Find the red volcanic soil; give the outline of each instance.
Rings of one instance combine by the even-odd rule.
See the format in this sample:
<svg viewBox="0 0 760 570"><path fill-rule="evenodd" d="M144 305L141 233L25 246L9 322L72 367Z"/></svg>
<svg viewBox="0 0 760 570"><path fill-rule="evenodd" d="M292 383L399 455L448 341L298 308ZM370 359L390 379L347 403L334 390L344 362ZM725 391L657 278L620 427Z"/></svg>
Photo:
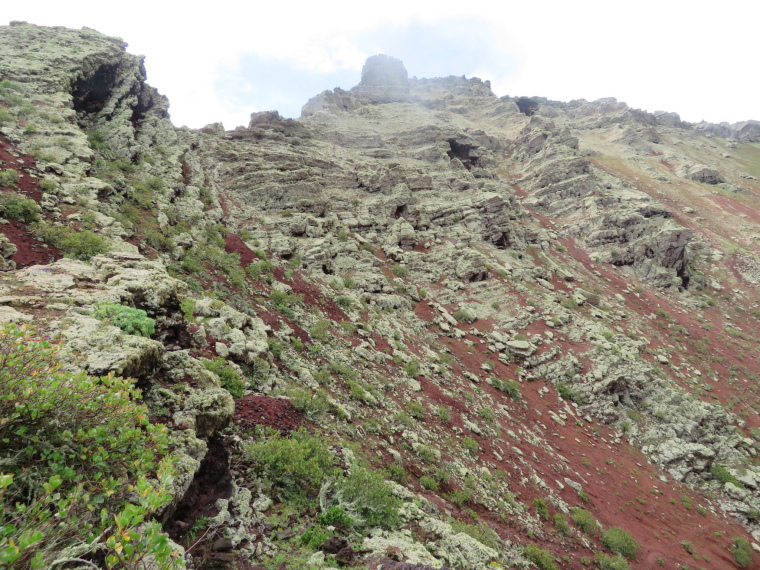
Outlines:
<svg viewBox="0 0 760 570"><path fill-rule="evenodd" d="M285 436L297 428L303 420L303 415L286 399L254 395L249 395L241 399L235 401L234 422L245 430L251 430L258 426L269 427L277 430Z"/></svg>
<svg viewBox="0 0 760 570"><path fill-rule="evenodd" d="M48 264L62 257L61 252L54 248L46 246L36 239L26 224L21 223L14 220L7 220L8 223L0 225L0 233L4 234L18 249L17 253L10 257L15 262L18 268L22 268L32 265L41 265ZM42 195L37 179L30 176L29 171L36 171L36 163L33 157L21 152L8 142L5 137L0 136L0 165L5 169L18 171L19 176L18 187L9 190L23 195L34 200L39 203Z"/></svg>

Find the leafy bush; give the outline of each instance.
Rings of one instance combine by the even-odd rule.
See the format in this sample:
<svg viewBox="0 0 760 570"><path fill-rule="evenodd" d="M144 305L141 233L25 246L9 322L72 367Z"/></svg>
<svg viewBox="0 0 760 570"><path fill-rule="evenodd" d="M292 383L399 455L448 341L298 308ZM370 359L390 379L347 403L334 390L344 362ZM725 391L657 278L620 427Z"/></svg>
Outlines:
<svg viewBox="0 0 760 570"><path fill-rule="evenodd" d="M354 523L353 519L339 506L332 506L325 511L325 513L319 515L318 520L321 524L341 527L348 529L352 527Z"/></svg>
<svg viewBox="0 0 760 570"><path fill-rule="evenodd" d="M566 536L570 534L570 530L571 528L567 521L567 519L565 515L561 513L556 513L553 518L554 518L554 525L558 533Z"/></svg>
<svg viewBox="0 0 760 570"><path fill-rule="evenodd" d="M436 479L428 475L423 475L419 481L421 486L425 489L435 491L439 491L440 485Z"/></svg>
<svg viewBox="0 0 760 570"><path fill-rule="evenodd" d="M518 381L507 379L502 379L492 378L493 386L505 393L513 400L518 401L521 399L521 394L520 385Z"/></svg>
<svg viewBox="0 0 760 570"><path fill-rule="evenodd" d="M322 544L331 536L322 526L315 526L306 530L301 536L301 540L312 549L315 550L319 549Z"/></svg>
<svg viewBox="0 0 760 570"><path fill-rule="evenodd" d="M410 270L406 267L402 265L394 265L392 268L392 273L398 277L405 278L410 275Z"/></svg>
<svg viewBox="0 0 760 570"><path fill-rule="evenodd" d="M477 540L482 544L498 551L501 547L501 541L496 532L484 523L470 524L454 519L448 521L455 533L462 532Z"/></svg>
<svg viewBox="0 0 760 570"><path fill-rule="evenodd" d="M283 291L273 290L270 294L269 299L274 309L291 319L295 317L295 313L291 309L302 304L303 300L303 295L281 292Z"/></svg>
<svg viewBox="0 0 760 570"><path fill-rule="evenodd" d="M34 200L14 192L10 192L0 197L0 206L4 211L6 217L24 223L30 223L39 221L40 217L41 208Z"/></svg>
<svg viewBox="0 0 760 570"><path fill-rule="evenodd" d="M406 375L410 378L415 378L420 375L420 367L419 362L415 360L412 360L404 364L403 368Z"/></svg>
<svg viewBox="0 0 760 570"><path fill-rule="evenodd" d="M723 483L731 483L736 486L740 488L744 488L744 485L723 466L719 463L716 462L711 465L710 471L714 478Z"/></svg>
<svg viewBox="0 0 760 570"><path fill-rule="evenodd" d="M585 405L587 401L586 397L582 394L574 389L568 384L563 382L559 382L554 385L562 398L576 403L579 405Z"/></svg>
<svg viewBox="0 0 760 570"><path fill-rule="evenodd" d="M602 543L606 546L613 552L621 555L629 559L636 559L636 551L640 548L632 536L621 528L612 526L602 532Z"/></svg>
<svg viewBox="0 0 760 570"><path fill-rule="evenodd" d="M228 391L234 398L243 398L244 383L238 371L232 366L222 357L215 357L212 359L203 359L204 368L218 375L220 379L222 387Z"/></svg>
<svg viewBox="0 0 760 570"><path fill-rule="evenodd" d="M595 560L599 569L600 570L628 570L629 566L627 561L619 554L613 557L610 557L601 553L597 553Z"/></svg>
<svg viewBox="0 0 760 570"><path fill-rule="evenodd" d="M95 317L121 329L125 333L137 336L150 337L155 333L155 320L147 316L146 311L117 304L106 303L102 303L98 305L94 315Z"/></svg>
<svg viewBox="0 0 760 570"><path fill-rule="evenodd" d="M128 380L111 376L99 378L62 370L56 347L37 338L33 328L3 325L0 329L0 436L3 443L0 459L5 474L0 475L0 566L20 569L52 567L64 549L71 563L81 562L80 557L95 552L101 554L109 568L136 568L140 560L150 554L165 568L185 567L183 561L174 559L168 540L156 522L144 522L170 499L166 492L173 467L168 459L158 462L168 449L167 429L147 422L147 408L134 402L140 396ZM158 471L159 485L150 485L145 478Z"/></svg>
<svg viewBox="0 0 760 570"><path fill-rule="evenodd" d="M743 567L747 567L751 566L753 558L752 547L747 539L740 537L735 537L733 543L732 552L734 559L739 566Z"/></svg>
<svg viewBox="0 0 760 570"><path fill-rule="evenodd" d="M466 310L457 310L452 315L455 319L461 323L465 323L468 324L473 323L477 318Z"/></svg>
<svg viewBox="0 0 760 570"><path fill-rule="evenodd" d="M107 252L109 249L108 241L103 237L96 234L89 230L79 232L71 228L60 226L46 226L38 230L38 236L47 243L63 251L65 256L85 261L89 260L92 257Z"/></svg>
<svg viewBox="0 0 760 570"><path fill-rule="evenodd" d="M461 443L462 447L472 455L476 455L480 451L480 447L476 440L470 436L466 436L466 437L462 439Z"/></svg>
<svg viewBox="0 0 760 570"><path fill-rule="evenodd" d="M7 169L0 169L0 187L16 187L19 179L18 171Z"/></svg>
<svg viewBox="0 0 760 570"><path fill-rule="evenodd" d="M541 519L548 520L549 518L549 512L547 504L545 499L541 498L535 498L533 501L533 505L535 506L537 514Z"/></svg>
<svg viewBox="0 0 760 570"><path fill-rule="evenodd" d="M575 524L584 532L591 535L595 534L599 528L599 524L590 512L581 508L571 509L571 516Z"/></svg>
<svg viewBox="0 0 760 570"><path fill-rule="evenodd" d="M245 456L252 464L253 470L264 482L272 487L282 499L315 497L321 485L328 477L337 475L338 471L333 465L333 455L329 452L327 441L318 436L311 435L302 428L285 437L271 428L259 431L257 438L247 443L245 447Z"/></svg>
<svg viewBox="0 0 760 570"><path fill-rule="evenodd" d="M330 320L322 319L313 324L309 329L309 333L313 339L323 342L327 342L330 338L329 332L330 326Z"/></svg>
<svg viewBox="0 0 760 570"><path fill-rule="evenodd" d="M338 480L336 484L336 498L339 504L345 511L357 514L354 522L356 526L365 528L380 527L388 529L395 529L401 524L401 518L398 511L402 501L392 494L390 485L386 481L381 473L362 467L355 467L349 476Z"/></svg>
<svg viewBox="0 0 760 570"><path fill-rule="evenodd" d="M554 562L554 558L551 553L544 550L534 544L530 544L524 548L524 556L533 563L541 570L558 570Z"/></svg>

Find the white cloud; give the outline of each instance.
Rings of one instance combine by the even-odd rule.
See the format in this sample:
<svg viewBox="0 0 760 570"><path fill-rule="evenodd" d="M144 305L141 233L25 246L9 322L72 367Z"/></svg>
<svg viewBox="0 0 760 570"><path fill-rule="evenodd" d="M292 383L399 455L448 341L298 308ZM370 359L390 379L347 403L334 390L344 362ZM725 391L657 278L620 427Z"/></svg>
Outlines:
<svg viewBox="0 0 760 570"><path fill-rule="evenodd" d="M109 11L101 1L79 0L30 0L3 8L3 17L45 25L86 26L126 39L132 53L145 54L150 83L171 98L173 120L196 127L214 121L247 123L247 114L267 102L240 104L214 88L220 77L239 67L246 53L283 62L286 68L326 75L359 70L366 56L392 42L390 37L365 40L379 29L421 23L432 29L457 30L452 21L462 21L462 35L451 34L447 45L433 46L418 56L430 64L437 56L440 70L448 63L467 64L467 70L446 72L490 79L497 94L539 95L561 100L612 96L648 110L663 109L679 112L686 120L734 121L760 117L760 78L753 72L757 38L751 26L760 19L760 4L741 0L725 0L719 5L680 0L639 0L629 5L598 0L550 0L510 3L487 0L474 4L404 0L389 0L373 7L374 14L354 1L327 2L306 4L289 1L244 4L223 0L195 9L188 4L136 0ZM482 59L451 60L459 44L465 48L476 39L466 24L480 20L490 43Z"/></svg>

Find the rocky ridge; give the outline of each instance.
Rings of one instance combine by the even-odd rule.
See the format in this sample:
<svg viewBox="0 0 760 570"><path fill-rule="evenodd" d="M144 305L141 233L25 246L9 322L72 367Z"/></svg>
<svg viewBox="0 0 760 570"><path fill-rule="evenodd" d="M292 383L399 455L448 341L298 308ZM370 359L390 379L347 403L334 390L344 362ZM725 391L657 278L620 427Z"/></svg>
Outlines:
<svg viewBox="0 0 760 570"><path fill-rule="evenodd" d="M68 367L99 375L111 372L134 378L155 420L170 427L175 467L170 502L155 513L191 566L317 568L349 565L376 568L584 567L589 563L648 568L664 563L732 568L731 537L760 541L757 397L757 257L760 159L755 121L737 125L688 125L674 113L644 113L612 99L560 103L538 98L497 98L479 78L409 79L401 61L381 55L369 59L357 88L325 92L308 101L299 120L284 119L275 112L253 114L248 128L174 129L167 115L168 101L147 85L142 60L125 52L123 42L97 33L16 23L0 30L2 169L19 173L2 192L21 192L39 204L39 228L4 215L0 304L2 321L34 322L39 334L58 338ZM325 437L343 474L321 484L319 499L297 514L250 457L255 426L271 426L286 435L299 425ZM398 525L350 529L318 521L336 505L358 520L368 515L339 486L362 469L389 467L387 490L397 501ZM128 334L97 315L104 304L141 309L156 323L150 338ZM597 527L623 527L641 547L630 562L613 558ZM47 237L56 226L103 238L102 247L84 250ZM47 239L48 262L31 257L29 242ZM310 544L302 535L323 528L335 543ZM583 526L579 509L590 514L594 527ZM200 527L206 542L194 541Z"/></svg>

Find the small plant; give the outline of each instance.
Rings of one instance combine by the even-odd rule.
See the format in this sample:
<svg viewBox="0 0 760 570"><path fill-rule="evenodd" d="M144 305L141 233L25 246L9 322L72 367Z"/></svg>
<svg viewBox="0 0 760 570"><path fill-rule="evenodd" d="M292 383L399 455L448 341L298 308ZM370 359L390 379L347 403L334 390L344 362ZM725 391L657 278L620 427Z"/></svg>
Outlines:
<svg viewBox="0 0 760 570"><path fill-rule="evenodd" d="M733 541L732 552L734 559L739 566L743 567L747 567L751 566L753 559L752 548L748 540L742 537L736 537Z"/></svg>
<svg viewBox="0 0 760 570"><path fill-rule="evenodd" d="M554 562L554 558L551 553L542 549L534 544L530 544L524 548L524 556L534 564L541 570L558 570Z"/></svg>
<svg viewBox="0 0 760 570"><path fill-rule="evenodd" d="M722 483L731 483L736 486L740 488L744 488L744 485L723 466L719 463L716 462L711 465L710 472L716 479Z"/></svg>
<svg viewBox="0 0 760 570"><path fill-rule="evenodd" d="M306 530L300 537L303 543L307 545L310 549L315 550L319 549L331 535L322 527L317 525Z"/></svg>
<svg viewBox="0 0 760 570"><path fill-rule="evenodd" d="M536 498L533 500L533 504L539 517L544 520L549 520L549 512L547 504L545 499L541 498Z"/></svg>
<svg viewBox="0 0 760 570"><path fill-rule="evenodd" d="M557 382L555 386L558 392L562 398L571 401L580 405L585 405L587 401L586 397L582 394L574 389L568 384L563 382L562 382Z"/></svg>
<svg viewBox="0 0 760 570"><path fill-rule="evenodd" d="M420 367L419 362L415 360L412 360L404 364L403 368L406 375L410 378L415 378L420 375Z"/></svg>
<svg viewBox="0 0 760 570"><path fill-rule="evenodd" d="M470 524L454 519L450 519L449 523L456 534L462 532L470 536L486 546L498 551L501 543L499 536L485 523Z"/></svg>
<svg viewBox="0 0 760 570"><path fill-rule="evenodd" d="M102 303L97 306L94 316L99 319L119 328L124 332L131 335L149 337L155 334L155 320L147 316L146 311L117 304L106 303Z"/></svg>
<svg viewBox="0 0 760 570"><path fill-rule="evenodd" d="M443 406L437 406L435 412L437 416L438 416L442 423L447 424L451 421L451 413L449 409Z"/></svg>
<svg viewBox="0 0 760 570"><path fill-rule="evenodd" d="M590 512L581 508L575 508L571 510L571 516L574 522L578 527L580 529L587 534L594 535L597 531L600 525Z"/></svg>
<svg viewBox="0 0 760 570"><path fill-rule="evenodd" d="M19 179L19 175L17 171L8 169L0 169L0 188L15 187L17 186Z"/></svg>
<svg viewBox="0 0 760 570"><path fill-rule="evenodd" d="M329 333L330 325L330 321L323 319L318 321L309 328L309 332L312 338L317 341L326 342L330 339Z"/></svg>
<svg viewBox="0 0 760 570"><path fill-rule="evenodd" d="M440 487L438 482L435 478L425 475L421 477L419 481L421 486L425 489L434 491L438 491Z"/></svg>
<svg viewBox="0 0 760 570"><path fill-rule="evenodd" d="M608 556L602 553L596 553L595 560L599 570L628 570L629 566L625 558L619 555L619 554L613 557Z"/></svg>
<svg viewBox="0 0 760 570"><path fill-rule="evenodd" d="M620 527L613 527L607 529L602 532L602 543L606 546L613 552L631 560L636 558L636 552L640 547L630 535Z"/></svg>
<svg viewBox="0 0 760 570"><path fill-rule="evenodd" d="M316 497L321 485L328 477L336 475L337 471L333 464L333 456L330 452L326 441L322 437L312 435L302 429L292 432L289 437L282 436L278 431L271 429L259 430L256 438L248 442L245 447L245 456L252 464L253 469L277 494L282 499Z"/></svg>
<svg viewBox="0 0 760 570"><path fill-rule="evenodd" d="M477 318L466 310L457 310L452 315L454 319L461 323L469 324L473 323Z"/></svg>
<svg viewBox="0 0 760 570"><path fill-rule="evenodd" d="M381 527L387 529L396 529L402 521L398 509L402 502L393 494L390 486L385 480L380 472L363 467L354 467L349 476L338 480L336 484L336 499L339 505L346 505L350 507L349 512L354 512L359 516L354 522L355 526L364 528Z"/></svg>
<svg viewBox="0 0 760 570"><path fill-rule="evenodd" d="M691 555L694 555L694 548L692 543L687 541L682 541L681 544L685 551Z"/></svg>
<svg viewBox="0 0 760 570"><path fill-rule="evenodd" d="M406 411L408 412L410 416L416 419L420 420L424 418L425 414L425 409L424 405L414 400L409 400L405 406Z"/></svg>
<svg viewBox="0 0 760 570"><path fill-rule="evenodd" d="M554 516L554 525L558 533L562 535L566 536L570 534L571 528L569 524L565 515L561 513L556 513Z"/></svg>
<svg viewBox="0 0 760 570"><path fill-rule="evenodd" d="M340 527L344 529L350 529L354 523L353 519L339 506L331 506L322 514L318 515L318 522L325 525Z"/></svg>
<svg viewBox="0 0 760 570"><path fill-rule="evenodd" d="M226 389L234 398L243 398L244 383L239 373L233 366L229 365L225 359L220 357L215 357L212 359L202 359L205 368L219 376L222 388Z"/></svg>
<svg viewBox="0 0 760 570"><path fill-rule="evenodd" d="M493 421L495 415L492 409L488 407L482 407L477 410L478 416L489 423Z"/></svg>
<svg viewBox="0 0 760 570"><path fill-rule="evenodd" d="M5 217L24 223L31 223L39 221L41 210L40 206L33 200L15 192L10 192L0 197L0 213L4 211Z"/></svg>
<svg viewBox="0 0 760 570"><path fill-rule="evenodd" d="M507 394L512 400L519 401L521 397L520 384L516 381L508 379L491 378L492 386Z"/></svg>
<svg viewBox="0 0 760 570"><path fill-rule="evenodd" d="M79 232L71 228L60 226L45 226L38 229L37 233L40 238L47 243L63 251L65 256L77 259L87 261L94 256L109 251L108 241L103 237L96 234L89 230Z"/></svg>
<svg viewBox="0 0 760 570"><path fill-rule="evenodd" d="M462 439L461 444L466 451L472 455L476 455L480 451L480 447L476 440L470 436L467 436Z"/></svg>
<svg viewBox="0 0 760 570"><path fill-rule="evenodd" d="M392 273L398 277L403 278L407 278L410 274L410 270L406 266L400 265L394 265L392 268Z"/></svg>

